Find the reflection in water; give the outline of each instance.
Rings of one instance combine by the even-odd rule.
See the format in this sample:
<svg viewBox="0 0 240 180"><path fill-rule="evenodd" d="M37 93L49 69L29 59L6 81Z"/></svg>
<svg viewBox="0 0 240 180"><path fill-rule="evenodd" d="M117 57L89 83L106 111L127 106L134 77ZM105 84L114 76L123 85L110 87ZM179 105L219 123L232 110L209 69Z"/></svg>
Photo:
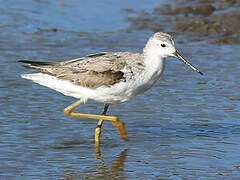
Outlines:
<svg viewBox="0 0 240 180"><path fill-rule="evenodd" d="M124 163L126 159L127 153L128 150L126 149L124 150L123 150L117 158L113 161L111 165L107 166L106 167L103 159L101 155L102 154L96 154L96 158L100 161L99 162L97 169L98 175L100 175L102 177L115 178L113 177L119 176L121 172L123 172Z"/></svg>
<svg viewBox="0 0 240 180"><path fill-rule="evenodd" d="M61 177L61 179L70 179L79 178L86 179L84 178L91 179L115 179L117 176L118 178L120 177L124 179L126 178L120 173L124 172L124 165L126 158L128 149L124 149L110 164L111 165L106 165L106 162L105 164L103 158L101 155L100 150L97 154L96 152L96 157L98 160L99 161L97 166L95 170L91 173L87 175L82 176L82 174L66 174Z"/></svg>
<svg viewBox="0 0 240 180"><path fill-rule="evenodd" d="M95 143L95 151L96 159L100 160L99 161L99 163L103 163L103 160L101 156L100 145Z"/></svg>

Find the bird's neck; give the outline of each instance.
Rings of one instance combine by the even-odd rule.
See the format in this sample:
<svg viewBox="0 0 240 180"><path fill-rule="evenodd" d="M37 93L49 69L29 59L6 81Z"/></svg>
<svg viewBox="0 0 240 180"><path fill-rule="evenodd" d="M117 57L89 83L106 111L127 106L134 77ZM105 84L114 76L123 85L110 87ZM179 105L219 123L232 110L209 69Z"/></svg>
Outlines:
<svg viewBox="0 0 240 180"><path fill-rule="evenodd" d="M144 49L143 53L144 57L145 67L146 65L146 71L150 74L152 74L152 76L160 76L164 70L165 64L165 57L163 57L159 55L156 53L153 52L156 50L152 49L154 50L148 49Z"/></svg>

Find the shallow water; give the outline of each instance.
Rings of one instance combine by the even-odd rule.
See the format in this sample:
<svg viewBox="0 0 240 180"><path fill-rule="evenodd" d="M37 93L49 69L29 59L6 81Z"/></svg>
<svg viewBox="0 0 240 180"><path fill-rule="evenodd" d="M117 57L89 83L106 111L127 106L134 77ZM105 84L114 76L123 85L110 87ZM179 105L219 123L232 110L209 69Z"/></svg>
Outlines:
<svg viewBox="0 0 240 180"><path fill-rule="evenodd" d="M66 117L61 110L76 100L72 98L64 96L50 89L20 78L19 74L32 71L23 68L16 60L21 59L46 60L64 60L74 58L101 51L131 51L140 52L151 32L138 32L126 33L123 29L127 27L127 23L122 20L125 16L124 8L144 9L149 10L159 4L154 1L131 1L130 5L128 1L107 1L103 3L95 1L89 1L85 4L75 0L67 1L46 1L31 0L16 1L0 1L0 77L0 113L0 179L136 179L238 179L240 175L240 96L239 92L240 76L239 45L230 45L220 46L209 44L203 41L191 43L185 40L180 44L181 36L175 37L177 46L185 57L205 73L204 77L195 73L178 61L170 58L167 61L166 70L160 81L149 91L130 102L110 107L110 114L119 116L121 120L125 123L130 141L126 142L119 138L115 128L108 122L104 122L101 140L101 156L95 156L93 138L97 120L72 118ZM90 101L86 104L79 107L76 111L92 113L101 113L103 105ZM137 2L138 7L134 8Z"/></svg>

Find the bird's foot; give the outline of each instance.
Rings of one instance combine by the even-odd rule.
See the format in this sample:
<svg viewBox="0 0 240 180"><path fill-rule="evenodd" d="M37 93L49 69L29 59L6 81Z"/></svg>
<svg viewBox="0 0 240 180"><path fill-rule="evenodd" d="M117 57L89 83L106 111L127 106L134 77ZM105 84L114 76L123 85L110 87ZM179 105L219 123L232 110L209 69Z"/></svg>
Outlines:
<svg viewBox="0 0 240 180"><path fill-rule="evenodd" d="M124 123L118 120L119 121L111 121L113 126L115 126L118 130L118 132L121 138L125 140L128 140L127 134L125 128Z"/></svg>

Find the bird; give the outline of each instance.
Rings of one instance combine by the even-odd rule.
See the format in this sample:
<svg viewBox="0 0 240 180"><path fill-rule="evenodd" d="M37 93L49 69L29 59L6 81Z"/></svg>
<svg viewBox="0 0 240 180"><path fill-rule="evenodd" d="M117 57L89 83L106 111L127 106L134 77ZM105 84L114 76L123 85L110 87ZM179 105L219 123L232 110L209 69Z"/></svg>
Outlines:
<svg viewBox="0 0 240 180"><path fill-rule="evenodd" d="M121 138L127 140L128 139L124 124L117 116L109 116L107 113L109 106L113 104L119 104L133 99L140 94L144 93L154 85L163 73L165 66L165 59L168 57L174 57L178 59L195 71L202 75L204 74L180 55L180 54L176 48L173 39L170 34L162 32L155 32L148 40L142 52L143 53L121 52L101 52L70 60L58 62L46 62L26 60L18 60L22 63L25 63L25 67L33 69L39 72L28 74L22 74L21 77L55 90L63 94L64 95L73 97L78 100L64 109L65 116L84 118L99 119L97 126L95 129L95 145L99 146L100 140L101 128L104 120L109 120L116 127ZM74 108L88 101L89 100L93 100L104 104L104 108L101 115L93 114L88 114L72 112Z"/></svg>

